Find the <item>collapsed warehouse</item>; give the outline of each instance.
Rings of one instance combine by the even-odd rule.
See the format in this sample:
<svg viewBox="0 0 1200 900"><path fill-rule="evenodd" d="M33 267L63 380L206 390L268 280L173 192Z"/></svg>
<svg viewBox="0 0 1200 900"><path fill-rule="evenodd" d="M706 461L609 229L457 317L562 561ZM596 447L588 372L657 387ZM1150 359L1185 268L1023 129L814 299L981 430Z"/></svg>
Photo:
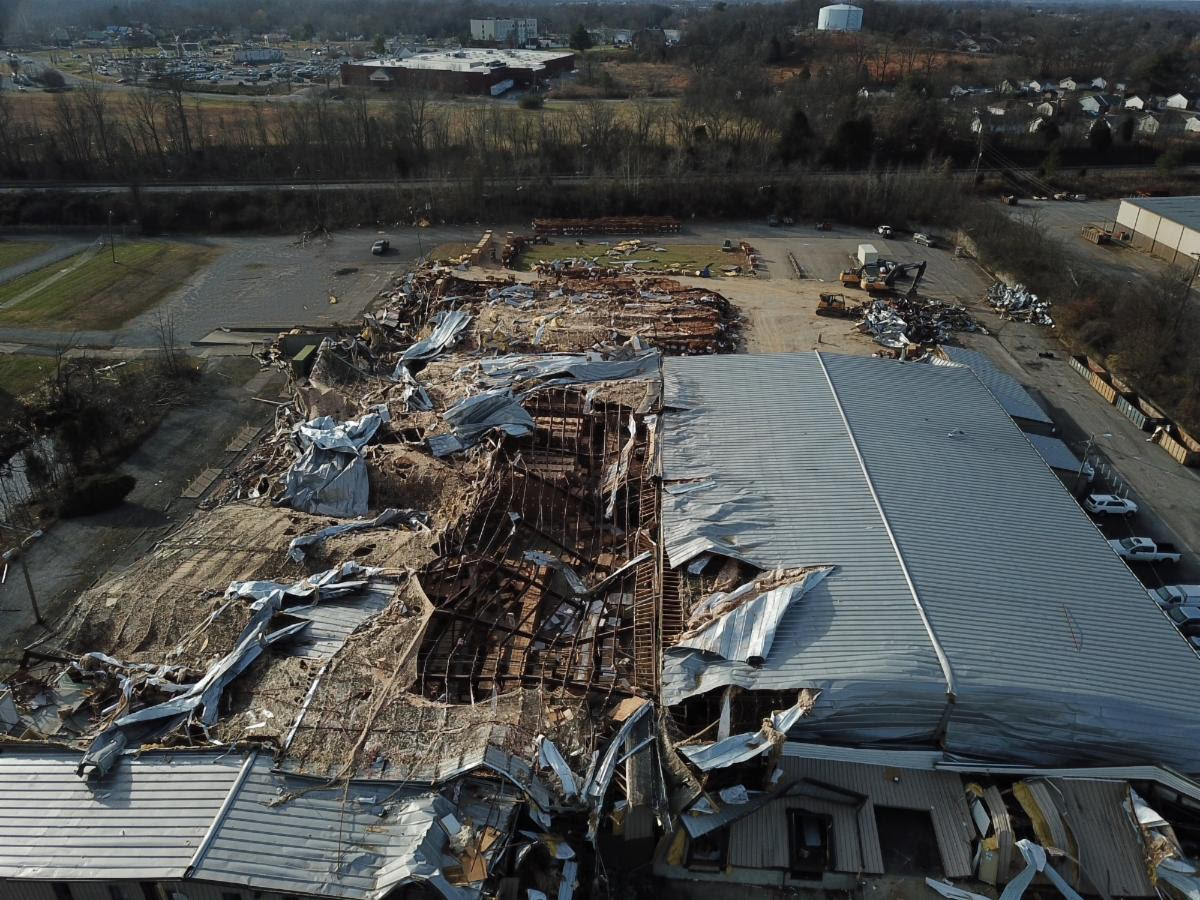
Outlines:
<svg viewBox="0 0 1200 900"><path fill-rule="evenodd" d="M633 879L666 878L683 887L710 880L793 889L854 889L876 875L911 879L956 900L1047 885L1065 895L1194 896L1200 835L1200 785L1174 771L1200 772L1196 657L1155 610L971 369L822 355L738 356L738 314L718 293L658 278L596 277L523 282L429 269L412 274L357 327L324 339L306 371L273 344L262 359L294 372L293 399L208 505L137 564L88 590L51 639L30 650L1 700L0 895L30 900L243 900L303 895L352 898L621 895ZM1011 559L993 553L994 534L1006 535Z"/></svg>

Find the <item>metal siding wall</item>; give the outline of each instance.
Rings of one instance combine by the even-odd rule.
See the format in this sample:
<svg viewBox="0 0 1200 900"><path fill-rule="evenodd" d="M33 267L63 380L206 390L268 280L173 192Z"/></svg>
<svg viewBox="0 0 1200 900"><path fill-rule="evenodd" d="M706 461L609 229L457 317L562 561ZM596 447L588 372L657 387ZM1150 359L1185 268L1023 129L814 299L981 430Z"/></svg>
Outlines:
<svg viewBox="0 0 1200 900"><path fill-rule="evenodd" d="M1190 228L1185 228L1179 245L1179 253L1176 262L1181 265L1191 265L1200 253L1200 232Z"/></svg>
<svg viewBox="0 0 1200 900"><path fill-rule="evenodd" d="M0 881L0 900L56 900L53 890L50 883L13 880L11 881Z"/></svg>
<svg viewBox="0 0 1200 900"><path fill-rule="evenodd" d="M1124 226L1132 231L1135 229L1139 213L1141 212L1140 208L1126 200L1121 200L1116 219L1117 224Z"/></svg>
<svg viewBox="0 0 1200 900"><path fill-rule="evenodd" d="M1148 249L1152 247L1155 241L1158 228L1161 222L1161 217L1153 213L1143 210L1137 220L1137 225L1132 238L1133 245L1141 249Z"/></svg>
<svg viewBox="0 0 1200 900"><path fill-rule="evenodd" d="M788 797L776 801L730 826L729 865L736 867L787 869L789 865L789 842L788 811L794 809L829 815L833 822L833 839L836 871L855 873L863 871L860 828L854 807L824 800L804 797Z"/></svg>
<svg viewBox="0 0 1200 900"><path fill-rule="evenodd" d="M904 770L887 767L785 757L780 761L786 777L799 779L805 777L837 786L870 798L859 817L864 857L864 872L883 872L883 865L874 813L874 805L929 811L947 877L969 877L972 873L972 843L974 829L964 797L961 778L951 773Z"/></svg>

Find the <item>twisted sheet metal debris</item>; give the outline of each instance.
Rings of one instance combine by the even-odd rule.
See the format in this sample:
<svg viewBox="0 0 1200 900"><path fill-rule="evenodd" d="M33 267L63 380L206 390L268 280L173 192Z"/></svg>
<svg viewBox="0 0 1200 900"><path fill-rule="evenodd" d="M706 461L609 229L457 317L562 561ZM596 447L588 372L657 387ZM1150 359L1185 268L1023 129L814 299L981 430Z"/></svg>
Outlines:
<svg viewBox="0 0 1200 900"><path fill-rule="evenodd" d="M999 281L992 284L987 291L986 300L994 308L1000 312L1003 318L1032 323L1045 326L1054 326L1054 321L1050 314L1051 302L1039 299L1038 295L1031 292L1022 284L1012 285Z"/></svg>
<svg viewBox="0 0 1200 900"><path fill-rule="evenodd" d="M220 699L224 689L271 645L297 634L310 625L308 621L297 622L272 631L269 624L286 602L344 595L363 588L366 578L378 571L347 562L339 568L320 573L294 585L286 586L273 582L233 582L225 594L227 604L237 599L251 599L252 616L237 639L232 650L211 666L201 679L191 684L178 686L177 695L170 700L120 716L92 740L77 768L79 777L89 778L106 775L123 751L163 735L186 722L204 729L217 723ZM128 708L129 698L125 698L124 707Z"/></svg>
<svg viewBox="0 0 1200 900"><path fill-rule="evenodd" d="M426 513L415 510L388 508L370 520L350 522L327 527L316 532L296 537L289 544L287 550L289 558L296 562L302 562L309 551L320 548L328 538L347 533L396 525L414 529L428 529L431 517Z"/></svg>
<svg viewBox="0 0 1200 900"><path fill-rule="evenodd" d="M301 454L285 476L285 490L282 501L293 508L318 515L327 515L343 518L361 517L367 513L369 494L368 471L361 452L382 424L391 420L386 405L378 405L369 413L356 420L338 422L330 416L323 416L295 426L292 435Z"/></svg>
<svg viewBox="0 0 1200 900"><path fill-rule="evenodd" d="M602 353L575 354L554 353L534 355L510 354L483 360L479 364L482 374L496 384L509 387L528 381L544 381L550 384L586 383L600 381L638 379L657 377L661 364L661 354L655 350L642 350L624 358L611 351L608 359Z"/></svg>
<svg viewBox="0 0 1200 900"><path fill-rule="evenodd" d="M746 762L765 752L781 745L786 739L787 732L810 711L816 698L813 692L804 692L796 704L788 709L773 711L758 732L737 734L713 743L703 743L679 746L678 751L700 770L706 772Z"/></svg>
<svg viewBox="0 0 1200 900"><path fill-rule="evenodd" d="M463 310L441 310L433 316L434 329L430 336L415 343L402 352L400 359L402 364L433 359L451 346L470 322L471 316Z"/></svg>
<svg viewBox="0 0 1200 900"><path fill-rule="evenodd" d="M741 661L760 666L769 654L777 626L790 605L818 584L834 569L830 566L819 566L798 570L777 570L747 583L728 593L716 592L697 605L689 615L689 629L679 636L673 647L703 651L731 661Z"/></svg>
<svg viewBox="0 0 1200 900"><path fill-rule="evenodd" d="M474 446L486 433L497 427L510 436L520 437L531 433L535 427L534 420L507 388L498 388L467 398L444 412L441 417L451 426L451 433L430 437L428 443L434 456L442 457Z"/></svg>

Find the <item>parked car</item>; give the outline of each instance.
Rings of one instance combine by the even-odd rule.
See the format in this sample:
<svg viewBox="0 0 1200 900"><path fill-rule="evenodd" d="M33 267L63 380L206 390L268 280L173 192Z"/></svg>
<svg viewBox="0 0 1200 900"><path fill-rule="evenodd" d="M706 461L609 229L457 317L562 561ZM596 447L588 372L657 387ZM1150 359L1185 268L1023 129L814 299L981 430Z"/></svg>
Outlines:
<svg viewBox="0 0 1200 900"><path fill-rule="evenodd" d="M384 238L376 241L372 244L371 252L375 255L384 255L390 250L390 242Z"/></svg>
<svg viewBox="0 0 1200 900"><path fill-rule="evenodd" d="M1181 551L1171 543L1156 543L1153 539L1145 537L1129 537L1124 539L1110 540L1109 544L1118 555L1130 562L1178 562L1181 557Z"/></svg>
<svg viewBox="0 0 1200 900"><path fill-rule="evenodd" d="M1181 633L1189 637L1200 636L1200 606L1194 606L1189 605L1174 608L1168 612L1168 617Z"/></svg>
<svg viewBox="0 0 1200 900"><path fill-rule="evenodd" d="M1191 605L1200 606L1200 585L1167 585L1156 589L1149 589L1150 595L1161 608L1169 609L1179 606Z"/></svg>
<svg viewBox="0 0 1200 900"><path fill-rule="evenodd" d="M934 238L928 234L919 232L913 234L913 242L932 248L936 247L936 243Z"/></svg>
<svg viewBox="0 0 1200 900"><path fill-rule="evenodd" d="M876 230L879 235L890 239L893 235L893 230L891 226L887 225L879 225Z"/></svg>
<svg viewBox="0 0 1200 900"><path fill-rule="evenodd" d="M1138 512L1138 506L1134 501L1112 494L1101 494L1090 494L1084 499L1083 506L1088 512L1098 515L1120 515L1129 516Z"/></svg>
<svg viewBox="0 0 1200 900"><path fill-rule="evenodd" d="M776 215L772 214L767 216L767 223L769 227L779 227L781 224L780 218Z"/></svg>

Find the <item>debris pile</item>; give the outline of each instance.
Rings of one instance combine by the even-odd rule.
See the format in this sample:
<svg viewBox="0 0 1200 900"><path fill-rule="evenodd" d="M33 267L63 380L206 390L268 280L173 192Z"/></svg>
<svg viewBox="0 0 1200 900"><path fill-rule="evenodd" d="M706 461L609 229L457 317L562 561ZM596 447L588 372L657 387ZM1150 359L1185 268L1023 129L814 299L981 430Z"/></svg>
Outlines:
<svg viewBox="0 0 1200 900"><path fill-rule="evenodd" d="M1051 302L1042 300L1023 285L1011 286L1003 282L995 282L988 289L986 299L993 308L999 311L1002 318L1052 327L1054 322L1050 314Z"/></svg>
<svg viewBox="0 0 1200 900"><path fill-rule="evenodd" d="M862 314L863 320L859 327L860 331L871 334L876 342L888 348L899 349L912 344L932 344L945 342L951 333L957 331L975 331L977 326L965 308L960 305L918 295L876 298L858 309L849 312Z"/></svg>

